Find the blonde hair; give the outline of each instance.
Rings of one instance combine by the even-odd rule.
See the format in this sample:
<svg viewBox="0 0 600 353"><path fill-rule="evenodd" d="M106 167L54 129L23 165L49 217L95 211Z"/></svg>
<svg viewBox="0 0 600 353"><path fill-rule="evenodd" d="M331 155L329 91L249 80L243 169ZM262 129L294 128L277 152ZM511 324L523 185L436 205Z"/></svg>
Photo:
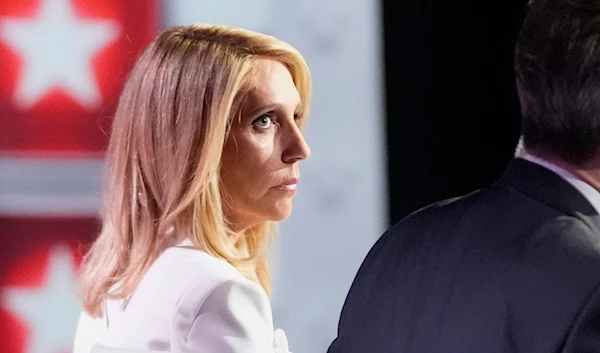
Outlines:
<svg viewBox="0 0 600 353"><path fill-rule="evenodd" d="M224 214L220 176L221 155L232 119L241 114L242 106L254 84L253 79L257 59L272 59L285 65L291 74L306 111L310 104L311 79L309 70L301 54L290 45L270 36L234 27L213 25L193 25L188 27L174 27L163 32L142 54L127 80L114 118L108 150L101 232L84 259L80 275L80 291L84 310L94 317L102 317L102 304L105 299L126 299L137 286L151 264L168 245L170 229L180 237L191 239L195 246L218 258L225 259L249 278L257 278L266 291L270 292L270 275L266 252L269 238L275 233L274 224L267 222L251 229L234 245L231 240L233 233Z"/></svg>

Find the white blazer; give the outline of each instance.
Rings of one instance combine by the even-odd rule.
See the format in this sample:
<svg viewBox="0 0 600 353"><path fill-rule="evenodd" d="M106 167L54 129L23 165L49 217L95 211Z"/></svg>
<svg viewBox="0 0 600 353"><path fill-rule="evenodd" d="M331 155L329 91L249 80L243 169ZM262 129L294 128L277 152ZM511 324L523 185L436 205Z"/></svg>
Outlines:
<svg viewBox="0 0 600 353"><path fill-rule="evenodd" d="M101 319L94 319L85 313L81 313L74 344L74 353L90 353L94 344L123 349L178 352L225 353L274 353L274 335L270 302L262 287L242 276L240 272L228 263L192 247L191 242L187 241L178 246L169 248L153 263L125 306L122 301L105 301L105 316Z"/></svg>

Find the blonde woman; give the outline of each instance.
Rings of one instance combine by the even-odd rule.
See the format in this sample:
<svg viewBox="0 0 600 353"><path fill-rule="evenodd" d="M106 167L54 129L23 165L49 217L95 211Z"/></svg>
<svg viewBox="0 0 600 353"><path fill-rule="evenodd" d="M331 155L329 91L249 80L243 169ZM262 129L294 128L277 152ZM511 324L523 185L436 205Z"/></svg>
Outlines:
<svg viewBox="0 0 600 353"><path fill-rule="evenodd" d="M87 254L81 272L81 296L84 309L75 338L74 353L89 353L94 344L122 349L180 352L225 353L274 352L274 334L269 300L270 280L267 253L269 241L275 232L275 223L289 217L299 178L299 162L310 157L310 150L301 132L310 104L311 78L303 57L291 46L270 36L227 26L194 25L189 27L176 27L163 32L143 53L127 81L115 116L107 157L107 179L100 235Z"/></svg>

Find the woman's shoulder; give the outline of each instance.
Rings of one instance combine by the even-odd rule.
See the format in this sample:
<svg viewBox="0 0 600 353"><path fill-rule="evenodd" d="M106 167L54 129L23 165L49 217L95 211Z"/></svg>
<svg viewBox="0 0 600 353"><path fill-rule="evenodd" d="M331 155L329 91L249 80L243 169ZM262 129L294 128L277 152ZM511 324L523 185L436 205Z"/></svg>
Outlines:
<svg viewBox="0 0 600 353"><path fill-rule="evenodd" d="M156 262L153 270L163 270L162 278L169 273L173 277L177 277L175 287L171 294L178 297L170 315L172 328L171 347L174 351L214 351L204 346L211 342L220 352L251 351L272 352L273 332L272 314L268 297L260 285L243 277L241 273L226 261L213 257L207 253L189 246L178 246L167 249ZM237 343L229 342L227 337L237 337ZM232 350L231 343L245 349Z"/></svg>
<svg viewBox="0 0 600 353"><path fill-rule="evenodd" d="M226 261L215 257L203 251L193 247L190 242L183 242L176 246L169 247L156 259L144 277L136 292L162 292L162 295L179 297L193 288L194 295L201 297L208 294L218 287L226 283L235 283L249 287L259 286L245 277L234 267Z"/></svg>
<svg viewBox="0 0 600 353"><path fill-rule="evenodd" d="M185 241L175 246L167 248L156 260L150 268L146 276L145 281L158 281L169 284L172 289L179 288L184 291L191 283L201 283L200 287L205 287L208 292L221 284L227 282L250 282L234 267L225 260L214 257L206 252L193 247L190 242Z"/></svg>
<svg viewBox="0 0 600 353"><path fill-rule="evenodd" d="M235 268L225 261L218 259L198 250L177 248L172 248L166 256L175 256L179 259L172 261L206 267L203 271L190 270L185 266L187 282L180 294L171 317L172 335L171 342L173 351L272 352L274 339L271 306L267 295L260 285L244 277Z"/></svg>

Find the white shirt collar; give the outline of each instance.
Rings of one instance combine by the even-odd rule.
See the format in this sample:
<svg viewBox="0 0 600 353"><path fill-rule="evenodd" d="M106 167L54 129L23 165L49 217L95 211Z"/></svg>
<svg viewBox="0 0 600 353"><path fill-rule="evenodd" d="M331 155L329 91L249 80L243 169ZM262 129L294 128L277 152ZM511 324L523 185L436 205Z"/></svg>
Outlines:
<svg viewBox="0 0 600 353"><path fill-rule="evenodd" d="M582 180L572 173L567 170L539 157L526 153L519 157L541 166L555 173L568 182L582 194L594 208L599 215L600 213L600 192L586 182Z"/></svg>

